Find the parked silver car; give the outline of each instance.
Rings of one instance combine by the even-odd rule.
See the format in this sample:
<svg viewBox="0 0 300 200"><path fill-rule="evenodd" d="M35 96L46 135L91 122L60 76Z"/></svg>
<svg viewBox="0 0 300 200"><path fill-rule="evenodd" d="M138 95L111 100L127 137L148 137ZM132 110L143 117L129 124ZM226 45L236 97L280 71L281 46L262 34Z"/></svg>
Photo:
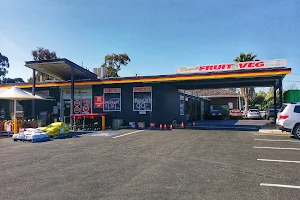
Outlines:
<svg viewBox="0 0 300 200"><path fill-rule="evenodd" d="M249 109L247 113L246 118L251 119L261 119L261 115L258 109Z"/></svg>

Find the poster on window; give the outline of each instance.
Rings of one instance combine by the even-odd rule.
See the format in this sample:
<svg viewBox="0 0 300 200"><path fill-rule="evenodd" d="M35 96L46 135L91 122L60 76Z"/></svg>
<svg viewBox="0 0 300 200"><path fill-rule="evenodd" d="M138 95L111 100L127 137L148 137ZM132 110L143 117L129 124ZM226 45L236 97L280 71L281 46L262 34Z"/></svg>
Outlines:
<svg viewBox="0 0 300 200"><path fill-rule="evenodd" d="M134 87L133 90L133 111L152 111L152 88L150 87Z"/></svg>
<svg viewBox="0 0 300 200"><path fill-rule="evenodd" d="M37 91L36 93L38 94L42 94L50 96L49 95L49 90L45 90L41 91Z"/></svg>
<svg viewBox="0 0 300 200"><path fill-rule="evenodd" d="M81 102L82 103L81 106L81 113L83 114L87 114L91 113L91 100L89 99L82 99Z"/></svg>
<svg viewBox="0 0 300 200"><path fill-rule="evenodd" d="M104 104L104 100L103 96L94 96L94 108L103 108Z"/></svg>
<svg viewBox="0 0 300 200"><path fill-rule="evenodd" d="M184 115L185 113L184 107L185 105L184 96L180 95L180 115Z"/></svg>
<svg viewBox="0 0 300 200"><path fill-rule="evenodd" d="M104 111L121 111L121 88L105 88L103 92L104 104L103 112Z"/></svg>
<svg viewBox="0 0 300 200"><path fill-rule="evenodd" d="M79 99L75 99L74 102L74 114L80 114L81 106L81 101Z"/></svg>

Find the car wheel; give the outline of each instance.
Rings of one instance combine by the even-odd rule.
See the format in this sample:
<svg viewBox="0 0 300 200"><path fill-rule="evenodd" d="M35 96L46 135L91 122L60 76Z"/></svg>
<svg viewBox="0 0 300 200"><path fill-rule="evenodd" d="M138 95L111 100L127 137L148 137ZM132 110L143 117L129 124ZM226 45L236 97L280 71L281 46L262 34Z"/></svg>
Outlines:
<svg viewBox="0 0 300 200"><path fill-rule="evenodd" d="M296 137L294 138L300 139L300 124L299 124L295 126L293 130L293 135Z"/></svg>

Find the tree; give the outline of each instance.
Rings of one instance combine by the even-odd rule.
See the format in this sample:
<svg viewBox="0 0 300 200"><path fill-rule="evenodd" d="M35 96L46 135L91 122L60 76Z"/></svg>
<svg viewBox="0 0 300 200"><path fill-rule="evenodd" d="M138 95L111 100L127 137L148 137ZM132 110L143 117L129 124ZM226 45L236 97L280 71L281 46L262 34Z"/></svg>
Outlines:
<svg viewBox="0 0 300 200"><path fill-rule="evenodd" d="M241 94L244 98L245 102L245 110L246 112L249 108L249 99L254 93L254 89L253 87L250 87L246 88L240 88ZM234 61L237 62L243 62L254 61L257 56L256 54L248 53L240 53L240 55L235 58Z"/></svg>
<svg viewBox="0 0 300 200"><path fill-rule="evenodd" d="M37 49L32 51L33 60L35 61L39 61L46 60L56 59L58 58L56 54L56 52L52 51L51 53L49 49L41 48L43 47L38 47ZM37 72L36 79L37 83L38 81L39 83L42 78L42 81L49 80L53 80L54 78L48 75L41 72ZM32 82L32 77L28 79L28 82Z"/></svg>
<svg viewBox="0 0 300 200"><path fill-rule="evenodd" d="M257 93L253 93L255 94L251 97L250 97L249 101L249 105L253 108L258 108L262 110L265 110L266 108L266 93L264 91L260 91Z"/></svg>
<svg viewBox="0 0 300 200"><path fill-rule="evenodd" d="M120 54L114 54L113 52L113 54L105 56L104 62L102 65L102 67L106 67L107 69L107 77L119 77L118 73L121 69L121 66L125 66L131 61L129 57L126 53Z"/></svg>
<svg viewBox="0 0 300 200"><path fill-rule="evenodd" d="M272 105L274 105L274 88L272 87L270 87L266 95L265 99L267 106L268 107ZM277 107L279 104L280 96L279 91L276 91L276 99L277 105L276 103Z"/></svg>
<svg viewBox="0 0 300 200"><path fill-rule="evenodd" d="M245 105L245 111L248 111L249 109L249 101L250 97L254 94L254 89L253 87L249 87L247 88L240 88L241 95L244 97Z"/></svg>
<svg viewBox="0 0 300 200"><path fill-rule="evenodd" d="M24 80L21 78L4 78L2 82L5 83L24 83Z"/></svg>
<svg viewBox="0 0 300 200"><path fill-rule="evenodd" d="M10 65L9 66L9 61L7 57L0 53L0 78L3 79L8 72L8 69Z"/></svg>

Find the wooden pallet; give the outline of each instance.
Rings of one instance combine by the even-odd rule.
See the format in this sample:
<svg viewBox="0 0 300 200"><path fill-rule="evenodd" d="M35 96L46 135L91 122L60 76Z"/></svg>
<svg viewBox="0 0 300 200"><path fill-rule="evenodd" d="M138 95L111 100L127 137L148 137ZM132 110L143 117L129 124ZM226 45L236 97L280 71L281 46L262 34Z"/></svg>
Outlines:
<svg viewBox="0 0 300 200"><path fill-rule="evenodd" d="M14 138L13 141L18 142L16 141L20 141L25 142L23 141L35 143L38 142L44 142L52 140L49 138L44 137L46 138L41 138L35 139L31 140L33 139L28 139Z"/></svg>

